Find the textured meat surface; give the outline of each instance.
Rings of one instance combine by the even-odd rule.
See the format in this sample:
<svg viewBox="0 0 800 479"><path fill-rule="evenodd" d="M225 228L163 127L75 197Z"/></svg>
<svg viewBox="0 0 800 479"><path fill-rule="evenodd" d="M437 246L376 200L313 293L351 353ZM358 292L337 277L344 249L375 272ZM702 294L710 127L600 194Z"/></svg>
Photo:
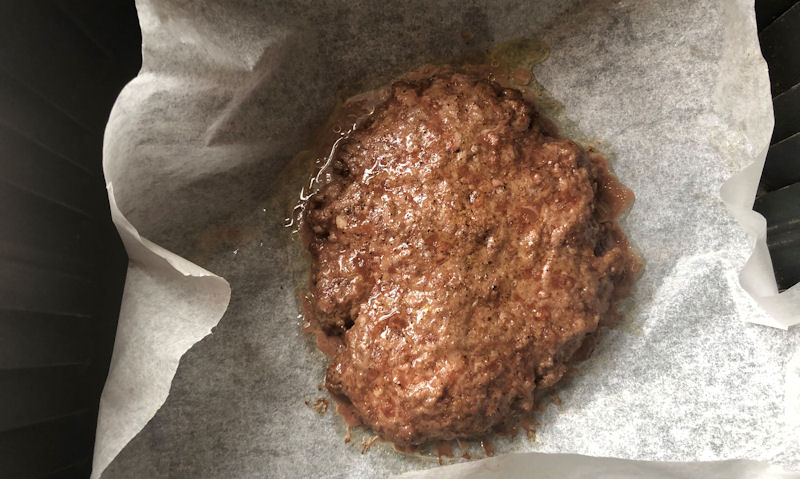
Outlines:
<svg viewBox="0 0 800 479"><path fill-rule="evenodd" d="M334 151L327 181L309 201L304 214L304 233L313 262L306 311L311 327L340 340L327 373L326 385L334 395L351 403L356 416L383 437L405 448L429 441L481 436L516 414L533 409L535 389L550 386L562 377L568 360L620 297L626 295L639 266L615 220L614 206L603 199L615 182L601 159L592 159L572 141L551 136L533 106L521 93L468 73L456 73L446 67L425 78L395 82L364 126L342 140Z"/></svg>

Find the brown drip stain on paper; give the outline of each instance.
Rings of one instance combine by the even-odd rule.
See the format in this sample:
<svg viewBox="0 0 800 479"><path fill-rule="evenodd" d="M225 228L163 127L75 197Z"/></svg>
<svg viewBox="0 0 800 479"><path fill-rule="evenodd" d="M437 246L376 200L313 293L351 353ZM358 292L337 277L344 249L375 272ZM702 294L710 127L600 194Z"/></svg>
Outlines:
<svg viewBox="0 0 800 479"><path fill-rule="evenodd" d="M362 449L361 453L362 455L367 453L375 442L379 440L379 435L374 435L376 436L373 436L369 439L362 442Z"/></svg>
<svg viewBox="0 0 800 479"><path fill-rule="evenodd" d="M480 444L485 453L487 457L492 457L495 453L495 449L493 445L486 439L481 439Z"/></svg>
<svg viewBox="0 0 800 479"><path fill-rule="evenodd" d="M564 411L564 407L561 398L555 393L553 393L551 397L551 403L555 405L561 413Z"/></svg>
<svg viewBox="0 0 800 479"><path fill-rule="evenodd" d="M535 427L541 425L530 416L525 416L520 419L519 424L520 428L526 431L526 435L529 440L534 441L536 440L536 429Z"/></svg>
<svg viewBox="0 0 800 479"><path fill-rule="evenodd" d="M453 458L454 456L452 447L450 441L440 441L435 448L436 453L438 457L438 461L439 465L443 465L443 461L442 457Z"/></svg>
<svg viewBox="0 0 800 479"><path fill-rule="evenodd" d="M462 452L461 458L468 460L469 460L473 457L468 453L469 448L469 444L466 441L459 439L456 441L459 448Z"/></svg>

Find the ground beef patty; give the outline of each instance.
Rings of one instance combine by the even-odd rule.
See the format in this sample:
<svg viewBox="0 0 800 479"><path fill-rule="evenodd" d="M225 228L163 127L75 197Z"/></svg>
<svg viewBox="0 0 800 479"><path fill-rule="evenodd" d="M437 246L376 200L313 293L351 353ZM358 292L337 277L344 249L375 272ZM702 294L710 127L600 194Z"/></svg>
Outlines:
<svg viewBox="0 0 800 479"><path fill-rule="evenodd" d="M331 352L334 358L327 371L326 387L339 399L351 403L356 416L383 437L404 448L429 441L474 437L487 433L517 413L533 409L535 390L552 385L565 374L565 364L629 287L639 266L616 222L615 202L602 200L628 190L617 188L602 159L592 158L571 140L555 137L521 93L470 73L456 73L447 67L426 77L395 82L365 124L339 142L330 161L328 180L308 202L303 216L304 234L312 259L310 289L305 311L311 327L340 342Z"/></svg>

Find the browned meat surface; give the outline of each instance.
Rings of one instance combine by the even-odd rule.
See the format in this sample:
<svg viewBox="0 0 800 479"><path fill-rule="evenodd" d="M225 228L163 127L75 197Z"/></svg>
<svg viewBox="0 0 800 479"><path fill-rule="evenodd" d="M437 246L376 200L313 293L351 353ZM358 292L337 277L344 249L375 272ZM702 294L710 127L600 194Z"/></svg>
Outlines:
<svg viewBox="0 0 800 479"><path fill-rule="evenodd" d="M328 181L308 203L304 215L304 234L312 259L310 293L306 308L309 324L331 338L341 338L327 372L326 387L341 400L349 401L356 416L383 437L405 448L429 441L481 436L518 413L532 410L535 390L552 385L565 373L566 363L604 315L612 314L615 301L626 294L640 266L614 219L619 209L607 197L629 195L608 172L603 159L592 158L572 141L551 136L533 107L519 92L467 73L455 73L446 67L426 78L396 82L365 125L341 141L333 156Z"/></svg>

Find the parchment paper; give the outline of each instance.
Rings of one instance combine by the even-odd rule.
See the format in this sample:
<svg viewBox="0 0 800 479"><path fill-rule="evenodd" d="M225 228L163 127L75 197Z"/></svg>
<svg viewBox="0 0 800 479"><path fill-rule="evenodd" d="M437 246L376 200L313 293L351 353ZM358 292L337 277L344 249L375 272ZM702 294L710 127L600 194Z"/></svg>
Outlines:
<svg viewBox="0 0 800 479"><path fill-rule="evenodd" d="M481 472L502 466L505 475L558 468L564 473L629 477L635 474L732 477L758 473L760 477L798 477L761 464L724 462L673 466L566 455L519 454L440 469L435 457L405 456L379 443L364 455L360 444L369 434L358 430L346 445L342 420L329 411L321 415L306 405L320 399L326 359L299 330L295 297L305 269L297 244L282 226L310 166L291 161L332 109L336 92L367 77L494 45L517 37L537 37L550 45L550 57L533 69L537 80L563 105L556 121L574 125L586 143L595 145L611 159L614 171L638 196L623 225L647 264L634 296L634 306L619 329L605 331L594 354L558 392L558 399L538 415L537 440L494 438L497 453L533 451L660 461L703 461L738 458L764 461L800 471L800 329L782 330L800 318L800 286L778 296L767 253L763 218L750 211L773 124L767 73L757 40L751 0L517 1L300 2L141 0L137 4L144 41L142 73L122 91L109 120L103 159L115 221L132 256L112 366L103 396L93 474L111 477L372 477L432 468L432 477Z"/></svg>

